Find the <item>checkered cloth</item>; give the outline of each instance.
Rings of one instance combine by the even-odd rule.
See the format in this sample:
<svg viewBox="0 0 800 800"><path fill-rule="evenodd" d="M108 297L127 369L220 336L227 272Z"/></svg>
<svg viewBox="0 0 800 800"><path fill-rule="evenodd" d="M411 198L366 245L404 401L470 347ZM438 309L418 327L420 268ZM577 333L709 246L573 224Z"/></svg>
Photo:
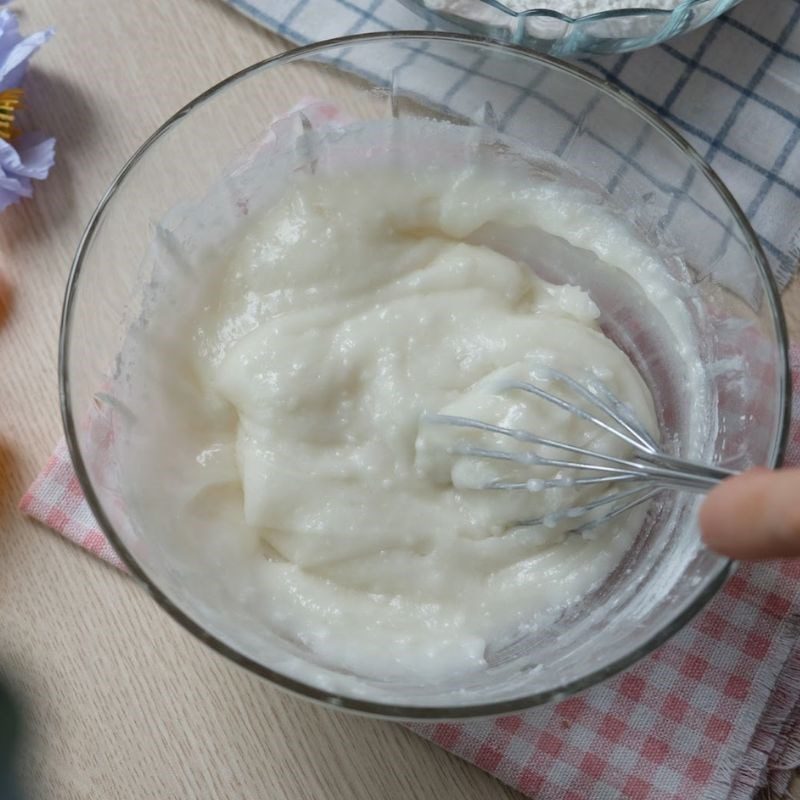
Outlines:
<svg viewBox="0 0 800 800"><path fill-rule="evenodd" d="M662 46L630 54L586 59L582 65L641 100L684 134L721 176L754 226L782 284L794 274L800 254L800 24L800 0L746 0L729 13L701 29ZM349 34L395 29L419 29L427 23L395 0L225 0L259 23L296 43L304 44ZM446 93L448 104L468 108L470 88L488 80L496 84L492 95L497 115L512 129L514 115L535 88L523 83L503 82L476 63L468 70L453 68L451 83ZM565 97L562 102L548 98L552 113L571 119L578 114ZM426 69L442 71L446 66L429 50L413 56L426 62ZM625 146L638 147L635 140Z"/></svg>
<svg viewBox="0 0 800 800"><path fill-rule="evenodd" d="M484 769L536 800L746 800L762 785L782 794L800 757L800 561L756 565L743 565L692 623L655 652L615 678L563 702L494 720L412 725L412 729ZM73 470L63 441L21 502L22 510L118 568L123 566L95 522ZM795 399L787 463L800 464L800 347L791 353Z"/></svg>

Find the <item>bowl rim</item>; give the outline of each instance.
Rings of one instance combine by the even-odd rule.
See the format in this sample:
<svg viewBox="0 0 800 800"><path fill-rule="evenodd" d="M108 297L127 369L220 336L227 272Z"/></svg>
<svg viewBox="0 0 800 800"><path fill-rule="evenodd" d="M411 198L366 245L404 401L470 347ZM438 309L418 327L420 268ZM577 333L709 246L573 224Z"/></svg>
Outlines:
<svg viewBox="0 0 800 800"><path fill-rule="evenodd" d="M634 16L669 17L676 14L682 14L697 6L718 1L716 0L682 0L673 8L656 8L639 5L618 9L607 9L603 11L594 11L574 16L552 9L536 7L535 0L531 0L531 8L515 10L508 6L506 0L476 0L476 2L506 14L510 19L526 19L549 18L569 24L580 24L586 21L593 22L609 19L623 19ZM424 0L410 0L418 7L437 16L451 13L444 10L430 8ZM643 3L647 0L633 0L637 3ZM743 0L733 0L736 4Z"/></svg>
<svg viewBox="0 0 800 800"><path fill-rule="evenodd" d="M291 692L332 707L390 719L420 720L459 719L509 714L568 696L609 678L653 651L690 621L718 591L732 569L733 562L721 559L719 567L693 599L668 623L645 639L641 645L606 665L556 688L504 700L457 706L421 706L387 703L328 692L274 670L243 654L203 628L175 604L149 577L112 526L94 489L80 448L70 395L69 348L74 305L84 260L98 231L105 210L126 179L149 149L187 114L229 86L258 71L337 48L384 41L447 42L509 51L584 82L641 117L678 148L715 188L737 222L759 271L774 326L780 355L780 409L778 429L771 446L770 468L782 463L789 432L791 390L787 330L776 281L756 234L743 212L717 174L681 135L655 114L624 91L567 62L511 44L498 43L484 37L442 32L392 31L340 37L289 50L253 64L216 83L169 117L129 158L104 193L85 228L72 262L63 301L58 350L59 403L67 447L81 487L99 526L130 573L143 584L158 604L190 633L233 662Z"/></svg>

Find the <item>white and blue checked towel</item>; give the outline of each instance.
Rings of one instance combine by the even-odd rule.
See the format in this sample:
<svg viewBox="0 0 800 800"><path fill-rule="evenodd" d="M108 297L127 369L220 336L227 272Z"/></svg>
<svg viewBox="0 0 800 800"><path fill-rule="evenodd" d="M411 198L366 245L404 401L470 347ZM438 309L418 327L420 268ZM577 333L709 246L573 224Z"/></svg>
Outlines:
<svg viewBox="0 0 800 800"><path fill-rule="evenodd" d="M645 103L680 131L721 176L753 224L782 286L795 274L800 258L800 0L747 0L729 14L688 35L661 46L635 53L584 60L583 65ZM299 45L350 34L393 29L411 30L425 27L424 21L395 0L227 0L232 6L259 23ZM465 83L483 78L478 70L453 75L453 91L463 92ZM496 110L499 115L513 113L516 95L511 90ZM520 98L531 89L524 85L516 88Z"/></svg>

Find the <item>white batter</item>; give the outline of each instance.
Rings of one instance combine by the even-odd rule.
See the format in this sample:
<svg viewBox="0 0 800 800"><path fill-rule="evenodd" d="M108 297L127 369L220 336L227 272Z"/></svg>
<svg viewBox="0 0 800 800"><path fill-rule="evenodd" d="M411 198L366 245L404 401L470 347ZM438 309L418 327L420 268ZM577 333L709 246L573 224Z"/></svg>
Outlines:
<svg viewBox="0 0 800 800"><path fill-rule="evenodd" d="M600 583L618 563L642 521L638 514L590 540L565 532L571 521L549 528L519 528L514 523L598 497L602 490L565 488L530 492L489 492L469 488L488 479L515 474L500 462L453 457L447 448L471 436L453 429L420 425L422 412L454 413L525 428L611 453L626 453L618 441L558 409L525 395L495 391L497 377L529 378L536 365L551 364L577 375L591 367L655 430L652 398L630 360L598 329L596 306L580 288L546 284L528 267L476 243L472 236L490 222L563 227L565 214L579 244L582 237L602 248L614 238L610 222L568 219L577 207L553 202L558 185L513 191L506 178L479 170L416 173L389 168L353 171L336 178L300 178L282 200L253 224L222 268L220 282L193 327L192 405L217 416L205 427L198 421L196 475L186 475L190 505L193 484L200 495L211 483L228 486L224 499L202 505L204 514L229 515L215 526L221 550L237 536L255 536L255 551L242 548L270 625L308 646L329 665L373 677L434 681L483 668L486 646L512 638L520 629L545 623ZM642 266L644 258L631 245L619 261ZM526 469L526 477L555 476L555 470Z"/></svg>

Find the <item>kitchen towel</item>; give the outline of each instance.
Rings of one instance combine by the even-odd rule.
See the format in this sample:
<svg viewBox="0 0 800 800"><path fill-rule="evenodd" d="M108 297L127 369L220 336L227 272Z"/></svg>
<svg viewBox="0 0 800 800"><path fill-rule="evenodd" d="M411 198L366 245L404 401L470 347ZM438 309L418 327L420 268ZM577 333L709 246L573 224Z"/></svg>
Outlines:
<svg viewBox="0 0 800 800"><path fill-rule="evenodd" d="M800 252L800 0L745 0L732 11L699 30L656 47L633 53L582 60L580 65L621 88L657 112L687 138L719 174L754 225L781 285L786 283L796 269ZM300 45L355 33L426 28L429 24L396 0L225 0L255 21ZM478 63L467 73L454 74L450 103L470 92L470 83L496 77L483 75ZM520 105L531 86L504 87L507 98L495 110L499 118ZM567 99L548 98L555 114L574 115ZM423 52L417 57L430 60L432 69L437 67L435 55Z"/></svg>

